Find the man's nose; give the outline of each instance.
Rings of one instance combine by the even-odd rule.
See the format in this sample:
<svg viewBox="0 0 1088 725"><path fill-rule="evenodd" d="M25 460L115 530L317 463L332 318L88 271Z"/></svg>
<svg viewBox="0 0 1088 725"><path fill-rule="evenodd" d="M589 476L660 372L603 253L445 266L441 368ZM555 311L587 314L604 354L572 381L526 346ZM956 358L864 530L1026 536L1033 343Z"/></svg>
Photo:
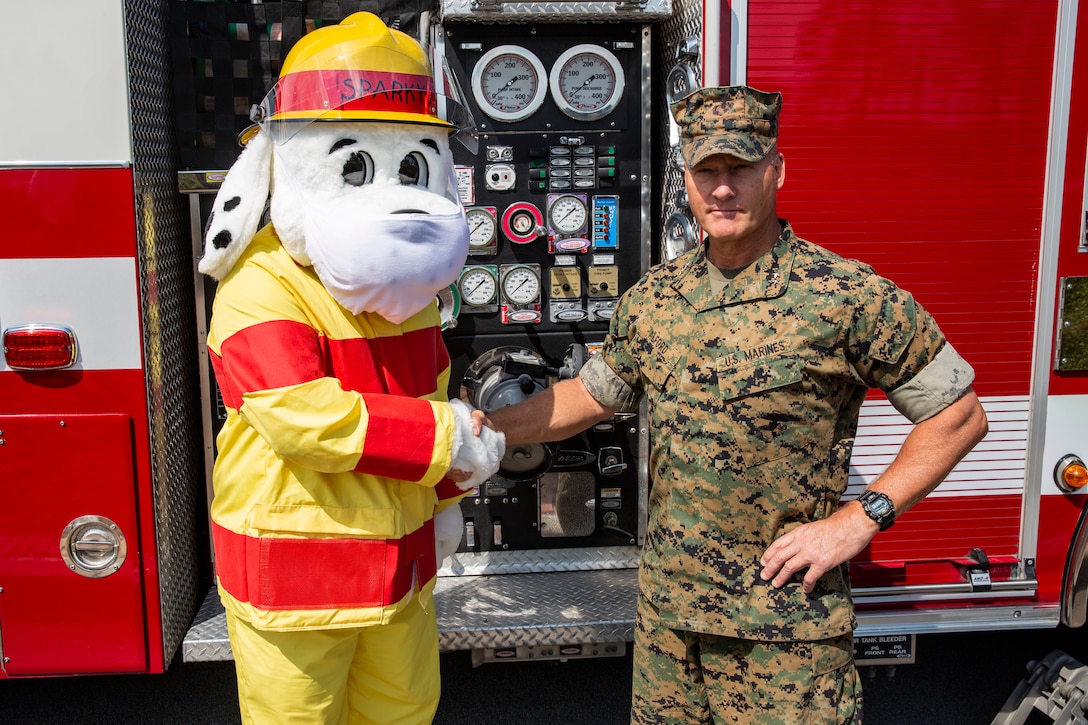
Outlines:
<svg viewBox="0 0 1088 725"><path fill-rule="evenodd" d="M720 174L716 180L713 195L719 198L731 198L736 196L736 192L733 177L729 174Z"/></svg>

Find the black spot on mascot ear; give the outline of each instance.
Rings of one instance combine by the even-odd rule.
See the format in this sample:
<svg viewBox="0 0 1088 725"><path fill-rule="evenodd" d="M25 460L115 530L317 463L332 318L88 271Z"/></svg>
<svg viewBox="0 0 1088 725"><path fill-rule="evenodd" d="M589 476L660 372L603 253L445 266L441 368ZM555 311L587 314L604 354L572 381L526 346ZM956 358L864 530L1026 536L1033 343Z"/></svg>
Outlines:
<svg viewBox="0 0 1088 725"><path fill-rule="evenodd" d="M212 241L213 246L217 249L222 249L228 247L232 241L232 234L227 230L223 230L216 234Z"/></svg>
<svg viewBox="0 0 1088 725"><path fill-rule="evenodd" d="M224 202L223 210L228 212L233 210L238 207L241 202L241 197L236 196Z"/></svg>

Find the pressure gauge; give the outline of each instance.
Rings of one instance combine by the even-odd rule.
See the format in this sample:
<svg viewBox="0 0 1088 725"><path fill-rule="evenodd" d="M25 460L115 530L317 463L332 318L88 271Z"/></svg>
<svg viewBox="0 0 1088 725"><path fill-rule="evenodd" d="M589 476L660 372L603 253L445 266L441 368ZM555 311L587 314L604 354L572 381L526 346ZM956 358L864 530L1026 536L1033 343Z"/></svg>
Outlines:
<svg viewBox="0 0 1088 725"><path fill-rule="evenodd" d="M526 119L538 110L543 103L546 92L546 71L536 55L523 47L512 45L502 45L487 51L474 66L471 79L471 88L477 104L482 112L497 121L514 122Z"/></svg>
<svg viewBox="0 0 1088 725"><path fill-rule="evenodd" d="M496 209L492 207L470 207L465 211L470 233L469 239L470 247L475 248L486 248L494 246L497 239Z"/></svg>
<svg viewBox="0 0 1088 725"><path fill-rule="evenodd" d="M534 230L535 226L533 218L529 213L523 212L524 213L512 215L510 225L516 234L524 236Z"/></svg>
<svg viewBox="0 0 1088 725"><path fill-rule="evenodd" d="M582 197L572 194L562 194L549 199L548 216L549 225L556 233L566 235L575 234L585 229L587 222L588 214L586 202Z"/></svg>
<svg viewBox="0 0 1088 725"><path fill-rule="evenodd" d="M589 43L572 47L559 56L551 70L549 83L553 98L562 112L575 120L588 121L599 119L613 111L618 105L624 89L624 74L622 66L614 54L600 46Z"/></svg>
<svg viewBox="0 0 1088 725"><path fill-rule="evenodd" d="M502 231L509 240L516 244L526 244L532 242L545 233L544 218L540 211L535 205L528 202L515 202L504 211L501 219Z"/></svg>
<svg viewBox="0 0 1088 725"><path fill-rule="evenodd" d="M457 284L462 300L465 305L476 307L487 305L494 302L497 291L497 284L495 275L491 268L484 266L469 266L464 268Z"/></svg>
<svg viewBox="0 0 1088 725"><path fill-rule="evenodd" d="M541 285L539 271L527 265L515 265L505 270L501 282L503 296L508 302L519 305L531 304L539 300Z"/></svg>

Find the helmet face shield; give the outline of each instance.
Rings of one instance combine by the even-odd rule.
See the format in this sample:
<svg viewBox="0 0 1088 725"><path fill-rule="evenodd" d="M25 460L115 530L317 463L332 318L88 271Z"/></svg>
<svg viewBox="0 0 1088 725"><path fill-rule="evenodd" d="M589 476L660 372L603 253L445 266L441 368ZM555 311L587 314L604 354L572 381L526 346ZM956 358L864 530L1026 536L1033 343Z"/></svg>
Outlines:
<svg viewBox="0 0 1088 725"><path fill-rule="evenodd" d="M478 153L478 145L477 124L467 103L461 79L464 73L459 65L452 65L443 53L441 59L439 80L444 92L439 93L439 115L453 127L453 137L474 156Z"/></svg>

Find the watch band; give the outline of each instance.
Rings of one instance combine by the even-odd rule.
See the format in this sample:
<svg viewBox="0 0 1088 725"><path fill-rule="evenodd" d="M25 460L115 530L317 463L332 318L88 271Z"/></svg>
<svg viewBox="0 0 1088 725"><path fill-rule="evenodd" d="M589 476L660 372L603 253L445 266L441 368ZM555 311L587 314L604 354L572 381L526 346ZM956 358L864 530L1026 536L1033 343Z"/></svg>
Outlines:
<svg viewBox="0 0 1088 725"><path fill-rule="evenodd" d="M878 524L882 532L893 526L896 514L894 504L886 494L870 490L865 490L858 499L868 517Z"/></svg>

